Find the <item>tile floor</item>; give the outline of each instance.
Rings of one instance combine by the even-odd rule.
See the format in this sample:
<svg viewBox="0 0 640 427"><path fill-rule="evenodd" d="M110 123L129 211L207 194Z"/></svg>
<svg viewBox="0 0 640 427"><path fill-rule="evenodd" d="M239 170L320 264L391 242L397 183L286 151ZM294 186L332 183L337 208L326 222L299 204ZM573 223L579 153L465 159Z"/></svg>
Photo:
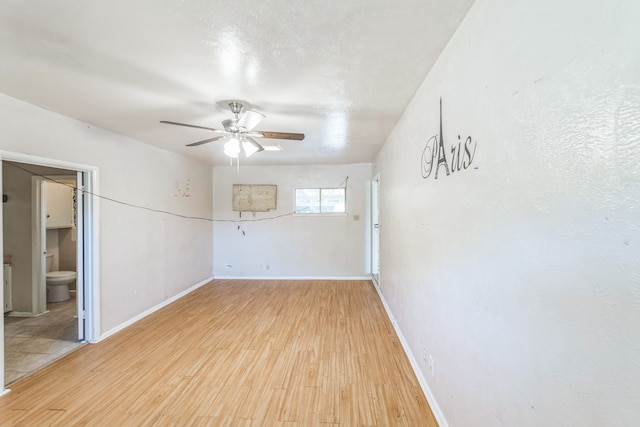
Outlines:
<svg viewBox="0 0 640 427"><path fill-rule="evenodd" d="M75 297L73 294L71 300L62 302L46 304L49 312L37 317L29 318L4 316L5 341L5 385L8 385L72 351L84 343L77 341L77 324Z"/></svg>

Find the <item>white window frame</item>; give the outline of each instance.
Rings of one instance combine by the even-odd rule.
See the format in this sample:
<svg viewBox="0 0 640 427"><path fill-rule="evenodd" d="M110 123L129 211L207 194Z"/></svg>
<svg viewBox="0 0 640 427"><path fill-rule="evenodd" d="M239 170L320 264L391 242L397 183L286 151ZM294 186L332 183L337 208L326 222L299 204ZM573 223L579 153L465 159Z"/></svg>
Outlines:
<svg viewBox="0 0 640 427"><path fill-rule="evenodd" d="M294 188L293 196L294 200L294 214L301 216L322 216L329 215L327 216L343 215L347 214L347 187L300 187L298 188ZM319 190L319 211L306 212L302 211L298 211L297 204L297 194L298 190ZM344 210L339 212L331 211L322 211L322 192L327 190L342 190L344 194L343 201L344 199Z"/></svg>

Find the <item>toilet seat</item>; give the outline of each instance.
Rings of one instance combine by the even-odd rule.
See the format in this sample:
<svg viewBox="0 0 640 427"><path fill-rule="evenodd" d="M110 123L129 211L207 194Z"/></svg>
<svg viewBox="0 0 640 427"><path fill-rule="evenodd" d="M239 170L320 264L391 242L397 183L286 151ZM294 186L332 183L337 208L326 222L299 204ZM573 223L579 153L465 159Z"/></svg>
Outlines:
<svg viewBox="0 0 640 427"><path fill-rule="evenodd" d="M46 273L47 284L54 284L60 282L68 281L77 277L77 273L72 271L55 271L53 272Z"/></svg>

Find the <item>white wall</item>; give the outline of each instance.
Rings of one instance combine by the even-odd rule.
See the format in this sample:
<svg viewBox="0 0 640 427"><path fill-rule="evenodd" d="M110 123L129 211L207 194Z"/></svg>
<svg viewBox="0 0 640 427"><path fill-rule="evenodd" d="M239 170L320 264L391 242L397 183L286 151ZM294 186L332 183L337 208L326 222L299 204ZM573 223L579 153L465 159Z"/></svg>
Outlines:
<svg viewBox="0 0 640 427"><path fill-rule="evenodd" d="M19 171L10 167L3 167L2 174L3 181L2 192L9 197L7 203L3 203L3 254L12 256L12 311L27 313L32 312L32 250L31 243L32 239L31 230L31 177L21 177Z"/></svg>
<svg viewBox="0 0 640 427"><path fill-rule="evenodd" d="M386 299L449 426L633 426L640 420L640 133L640 1L478 0L416 95L376 160L375 170L381 178L381 284ZM453 148L470 136L469 155L462 150L464 164L448 177L443 164L426 179L421 176L427 167L421 156L431 137L440 135L439 98L443 109L443 144L450 168ZM432 374L422 356L424 348L435 360ZM476 155L468 166L473 147Z"/></svg>
<svg viewBox="0 0 640 427"><path fill-rule="evenodd" d="M319 278L340 277L361 277L370 275L370 196L371 164L362 164L319 166L249 166L245 163L238 174L235 167L214 167L214 205L215 227L214 273L216 277L253 277L274 278L315 277ZM294 212L294 188L337 187L347 178L347 215L301 216L286 215ZM277 207L275 211L252 213L242 212L242 218L245 222L223 222L227 220L240 220L239 213L232 211L232 184L268 184L277 185ZM280 218L263 221L251 221L282 216ZM354 215L359 215L359 220L354 220Z"/></svg>
<svg viewBox="0 0 640 427"><path fill-rule="evenodd" d="M0 150L99 167L99 194L125 202L184 215L212 218L212 168L177 155L42 109L4 95L0 95ZM196 284L212 276L212 222L184 219L100 200L99 238L100 298L101 329L103 333L119 326ZM190 197L182 197L188 182Z"/></svg>

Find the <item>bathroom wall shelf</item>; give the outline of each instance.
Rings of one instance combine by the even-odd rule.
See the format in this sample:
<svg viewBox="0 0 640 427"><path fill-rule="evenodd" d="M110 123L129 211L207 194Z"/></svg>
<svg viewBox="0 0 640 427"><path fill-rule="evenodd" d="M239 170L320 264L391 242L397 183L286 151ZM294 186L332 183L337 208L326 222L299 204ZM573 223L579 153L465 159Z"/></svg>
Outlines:
<svg viewBox="0 0 640 427"><path fill-rule="evenodd" d="M46 209L47 213L46 228L69 228L73 226L73 189L66 185L48 182L46 186Z"/></svg>

